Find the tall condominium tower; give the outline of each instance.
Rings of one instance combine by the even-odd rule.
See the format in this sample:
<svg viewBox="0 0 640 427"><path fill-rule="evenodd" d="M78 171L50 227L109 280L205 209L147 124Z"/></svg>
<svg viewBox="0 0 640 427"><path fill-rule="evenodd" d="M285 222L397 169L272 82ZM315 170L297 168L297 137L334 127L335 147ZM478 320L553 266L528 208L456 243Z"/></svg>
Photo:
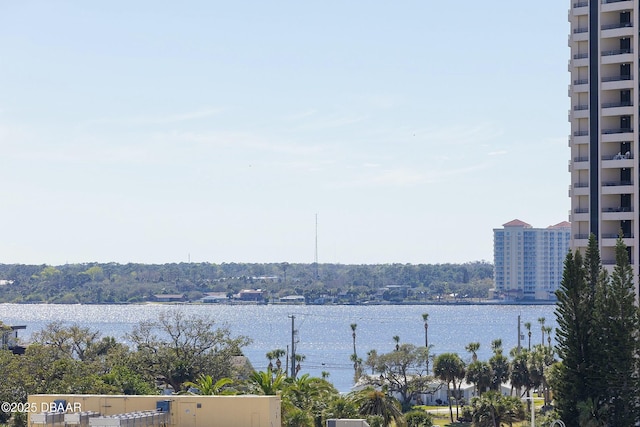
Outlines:
<svg viewBox="0 0 640 427"><path fill-rule="evenodd" d="M503 229L494 229L494 283L496 296L501 296L508 299L528 299L547 300L555 298L555 292L559 287L562 279L564 262L569 246L571 227L567 221L543 229L539 228L532 228L529 224L516 219L503 225Z"/></svg>
<svg viewBox="0 0 640 427"><path fill-rule="evenodd" d="M569 65L571 76L569 92L571 107L569 114L571 129L569 144L571 151L570 171L571 175L570 195L571 199L571 247L584 253L590 232L595 235L599 244L602 262L606 266L613 266L615 259L614 248L618 234L622 233L636 277L638 273L640 224L638 216L640 197L637 161L633 159L638 154L639 132L638 95L639 91L638 26L639 0L571 0L569 15L570 28L569 45L571 51Z"/></svg>

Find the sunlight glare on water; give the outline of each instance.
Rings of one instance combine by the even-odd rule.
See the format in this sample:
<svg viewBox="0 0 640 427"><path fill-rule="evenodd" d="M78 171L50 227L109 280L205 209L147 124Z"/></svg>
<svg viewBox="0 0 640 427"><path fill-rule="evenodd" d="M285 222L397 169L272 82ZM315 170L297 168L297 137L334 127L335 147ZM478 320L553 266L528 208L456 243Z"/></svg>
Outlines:
<svg viewBox="0 0 640 427"><path fill-rule="evenodd" d="M30 334L41 329L51 322L60 321L100 331L103 336L112 336L126 343L126 336L139 322L156 319L161 312L177 310L189 315L210 316L219 326L228 326L234 336L243 335L250 337L253 342L244 350L256 370L265 370L268 363L265 353L277 348L286 349L291 346L291 316L295 316L295 327L298 331L296 352L305 356L301 372L319 377L323 371L329 372L329 378L339 391L347 392L353 384L353 363L349 360L353 350L351 324L356 323L356 349L359 357L365 360L367 351L374 349L379 353L391 352L395 347L394 336L399 336L401 343L424 345L425 337L422 313L428 313L428 336L433 354L456 352L468 363L470 356L464 348L469 342L480 342L479 360L487 360L491 355L491 341L501 338L505 355L517 345L517 317L521 315L521 333L525 336L520 345L527 347L529 338L523 324L530 321L532 332L531 345L540 344L542 337L538 318L545 317L545 325L554 328L554 338L556 323L553 305L430 305L320 306L288 305L165 305L156 304L135 305L104 305L0 304L0 320L7 324L27 326L27 331L20 332L20 338L28 341Z"/></svg>

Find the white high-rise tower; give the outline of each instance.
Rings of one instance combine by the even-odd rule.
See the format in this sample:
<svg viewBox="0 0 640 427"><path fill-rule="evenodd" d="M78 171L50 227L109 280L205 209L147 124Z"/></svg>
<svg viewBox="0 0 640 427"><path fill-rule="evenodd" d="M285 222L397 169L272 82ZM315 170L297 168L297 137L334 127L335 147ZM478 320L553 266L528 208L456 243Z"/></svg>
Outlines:
<svg viewBox="0 0 640 427"><path fill-rule="evenodd" d="M636 275L638 274L640 225L638 161L639 102L638 23L639 0L571 0L569 14L570 29L569 42L571 53L569 64L571 79L569 90L571 105L569 116L571 131L569 142L571 150L570 170L571 176L570 194L571 200L571 247L584 253L590 232L595 235L599 243L602 262L606 266L613 266L615 259L614 246L621 231Z"/></svg>

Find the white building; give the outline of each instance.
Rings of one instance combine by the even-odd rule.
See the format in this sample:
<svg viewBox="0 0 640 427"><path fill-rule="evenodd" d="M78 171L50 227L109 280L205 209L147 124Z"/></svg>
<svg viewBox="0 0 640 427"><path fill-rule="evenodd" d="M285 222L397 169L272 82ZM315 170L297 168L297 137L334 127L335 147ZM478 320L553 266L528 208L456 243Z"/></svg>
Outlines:
<svg viewBox="0 0 640 427"><path fill-rule="evenodd" d="M638 150L638 105L638 55L639 50L636 25L639 21L639 0L571 0L568 14L570 25L569 45L571 52L568 68L571 74L569 89L571 108L569 112L571 158L570 163L571 183L569 191L571 202L570 220L572 227L571 248L585 253L589 235L593 233L598 241L602 262L606 266L613 266L615 259L614 248L618 234L622 232L636 276L639 271L640 249L638 240L640 223L633 213L639 211L639 187L638 170L634 157Z"/></svg>
<svg viewBox="0 0 640 427"><path fill-rule="evenodd" d="M545 228L533 228L528 224L517 219L503 225L503 229L494 229L494 282L496 297L502 297L508 299L526 299L547 300L555 298L554 292L559 288L562 278L564 261L569 249L571 226L567 221Z"/></svg>

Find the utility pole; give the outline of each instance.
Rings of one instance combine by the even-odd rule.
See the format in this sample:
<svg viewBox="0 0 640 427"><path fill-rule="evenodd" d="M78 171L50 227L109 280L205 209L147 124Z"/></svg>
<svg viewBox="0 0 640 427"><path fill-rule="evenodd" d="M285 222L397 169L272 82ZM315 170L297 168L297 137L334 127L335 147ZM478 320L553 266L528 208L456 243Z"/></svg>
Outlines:
<svg viewBox="0 0 640 427"><path fill-rule="evenodd" d="M288 317L290 317L292 322L291 327L291 378L295 378L296 374L295 365L296 362L295 357L295 317L296 316L292 315Z"/></svg>

